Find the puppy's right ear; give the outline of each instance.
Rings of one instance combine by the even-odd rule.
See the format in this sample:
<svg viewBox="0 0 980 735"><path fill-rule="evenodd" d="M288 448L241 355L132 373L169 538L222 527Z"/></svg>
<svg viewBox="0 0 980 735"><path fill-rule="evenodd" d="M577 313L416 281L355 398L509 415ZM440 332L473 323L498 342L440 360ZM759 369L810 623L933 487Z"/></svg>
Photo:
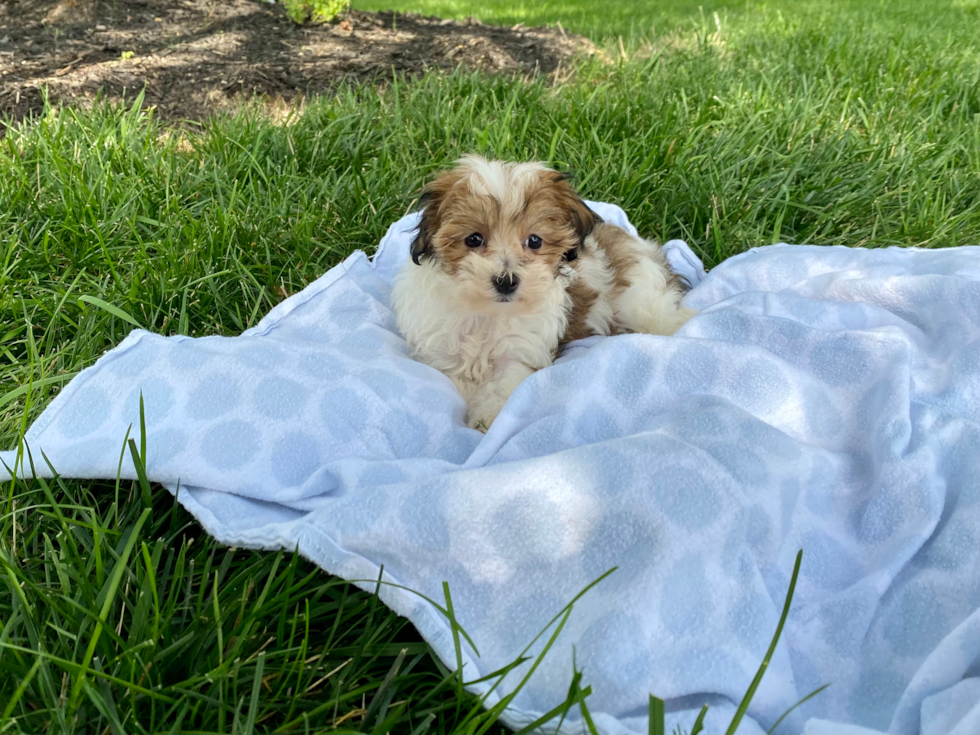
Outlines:
<svg viewBox="0 0 980 735"><path fill-rule="evenodd" d="M420 266L422 258L432 254L432 241L439 231L446 208L453 196L453 191L458 191L457 187L463 180L466 174L458 168L453 170L443 172L427 185L420 196L419 203L423 208L422 214L416 231L416 235L411 244L411 256L414 263Z"/></svg>
<svg viewBox="0 0 980 735"><path fill-rule="evenodd" d="M432 234L439 228L436 221L438 207L433 201L433 193L428 189L420 196L419 203L424 208L416 230L416 235L412 241L410 251L413 262L417 265L421 265L421 258L430 251Z"/></svg>

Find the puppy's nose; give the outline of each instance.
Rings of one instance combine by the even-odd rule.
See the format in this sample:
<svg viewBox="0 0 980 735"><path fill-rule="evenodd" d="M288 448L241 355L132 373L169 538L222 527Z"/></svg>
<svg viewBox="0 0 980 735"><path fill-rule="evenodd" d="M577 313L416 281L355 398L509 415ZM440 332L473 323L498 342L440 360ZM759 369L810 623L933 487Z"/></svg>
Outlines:
<svg viewBox="0 0 980 735"><path fill-rule="evenodd" d="M499 274L493 280L493 285L497 292L503 295L508 295L513 293L517 288L519 284L519 280L517 276L513 274Z"/></svg>

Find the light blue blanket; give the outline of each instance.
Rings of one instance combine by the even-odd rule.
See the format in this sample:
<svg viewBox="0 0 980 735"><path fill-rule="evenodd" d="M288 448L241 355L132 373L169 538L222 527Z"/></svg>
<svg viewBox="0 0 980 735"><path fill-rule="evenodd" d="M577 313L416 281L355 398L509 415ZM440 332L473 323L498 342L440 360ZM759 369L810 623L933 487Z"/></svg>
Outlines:
<svg viewBox="0 0 980 735"><path fill-rule="evenodd" d="M509 724L525 724L565 699L575 661L594 691L589 705L604 733L645 732L648 693L667 699L667 726L690 728L701 704L710 703L707 732L723 731L773 635L797 550L804 549L801 577L783 638L740 731L763 732L793 703L824 683L832 686L784 720L779 730L980 733L980 248L863 250L838 247L771 246L733 257L706 276L682 242L668 248L672 263L696 284L686 303L703 311L672 338L638 335L584 340L557 363L522 383L486 437L463 426L464 403L447 377L410 359L388 305L391 279L407 257L412 216L393 225L373 262L358 251L238 338L164 338L138 330L65 388L26 434L40 473L42 449L65 477L115 477L123 438L145 398L150 478L172 488L181 481L180 500L216 538L238 546L295 549L330 572L351 579L375 579L382 564L387 579L439 600L448 580L458 618L480 650L463 647L466 679L476 680L512 660L574 594L614 565L620 569L580 600L555 647L506 714ZM408 616L447 664L456 663L446 619L414 595L386 586L380 595L395 611ZM606 219L628 225L618 208L594 205ZM506 678L500 694L515 686L519 673ZM582 731L575 712L564 728Z"/></svg>

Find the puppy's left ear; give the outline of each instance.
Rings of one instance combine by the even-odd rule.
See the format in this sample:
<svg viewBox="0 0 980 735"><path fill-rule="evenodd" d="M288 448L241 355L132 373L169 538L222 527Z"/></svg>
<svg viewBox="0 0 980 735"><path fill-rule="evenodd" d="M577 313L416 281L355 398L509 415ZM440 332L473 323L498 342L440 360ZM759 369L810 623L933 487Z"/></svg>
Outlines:
<svg viewBox="0 0 980 735"><path fill-rule="evenodd" d="M578 256L578 249L584 246L584 241L596 226L603 221L601 217L589 208L569 183L572 178L570 174L556 172L554 182L558 193L560 206L567 213L569 224L576 234L577 242L575 247L565 252L563 257L567 261L574 261Z"/></svg>

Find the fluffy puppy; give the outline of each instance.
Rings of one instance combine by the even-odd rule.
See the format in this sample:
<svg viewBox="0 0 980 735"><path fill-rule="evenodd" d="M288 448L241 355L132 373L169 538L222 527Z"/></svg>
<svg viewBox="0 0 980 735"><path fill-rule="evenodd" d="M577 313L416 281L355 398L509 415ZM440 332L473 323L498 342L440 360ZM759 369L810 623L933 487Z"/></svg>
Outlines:
<svg viewBox="0 0 980 735"><path fill-rule="evenodd" d="M694 313L679 305L684 290L656 243L635 238L621 228L603 222L572 189L565 176L538 163L507 163L470 155L459 160L457 167L438 176L423 192L424 209L411 248L411 257L394 284L393 301L397 322L416 358L448 375L468 403L468 425L486 431L518 384L532 373L551 364L566 342L592 335L611 335L630 332L671 335Z"/></svg>

